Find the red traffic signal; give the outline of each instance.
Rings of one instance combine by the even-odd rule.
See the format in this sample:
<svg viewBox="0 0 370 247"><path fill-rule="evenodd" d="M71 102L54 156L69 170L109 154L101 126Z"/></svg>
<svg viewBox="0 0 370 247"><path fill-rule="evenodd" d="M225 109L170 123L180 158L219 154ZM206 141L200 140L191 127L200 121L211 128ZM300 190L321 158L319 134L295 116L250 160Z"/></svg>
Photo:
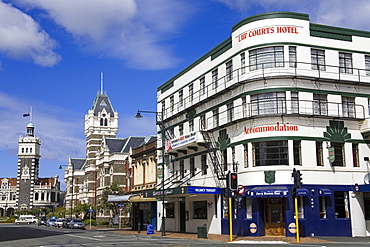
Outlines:
<svg viewBox="0 0 370 247"><path fill-rule="evenodd" d="M228 186L230 190L237 190L238 186L238 174L236 173L229 173L229 177L228 181L229 183L228 185L230 186Z"/></svg>

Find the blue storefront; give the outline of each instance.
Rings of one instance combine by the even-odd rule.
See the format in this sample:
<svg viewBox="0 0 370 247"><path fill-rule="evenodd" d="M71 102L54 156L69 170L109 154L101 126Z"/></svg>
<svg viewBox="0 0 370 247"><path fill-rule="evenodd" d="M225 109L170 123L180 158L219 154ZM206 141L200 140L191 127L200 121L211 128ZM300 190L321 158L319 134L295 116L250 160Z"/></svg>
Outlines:
<svg viewBox="0 0 370 247"><path fill-rule="evenodd" d="M296 228L295 222L294 199L292 195L292 185L276 185L272 186L264 186L244 187L245 191L242 195L235 194L232 201L233 217L233 235L246 236L259 236L272 235L294 237ZM352 236L351 227L351 220L349 198L349 193L353 188L352 186L324 185L306 185L297 191L298 201L298 212L300 236ZM224 214L221 222L222 234L229 234L229 218Z"/></svg>

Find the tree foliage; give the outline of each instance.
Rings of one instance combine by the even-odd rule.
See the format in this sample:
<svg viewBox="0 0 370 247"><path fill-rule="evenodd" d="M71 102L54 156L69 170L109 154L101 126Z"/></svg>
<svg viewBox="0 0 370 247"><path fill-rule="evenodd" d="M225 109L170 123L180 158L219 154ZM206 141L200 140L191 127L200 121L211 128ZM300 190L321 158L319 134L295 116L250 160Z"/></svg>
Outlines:
<svg viewBox="0 0 370 247"><path fill-rule="evenodd" d="M73 210L74 213L81 214L83 215L83 219L89 219L91 213L91 218L94 219L95 217L95 216L94 212L96 211L96 207L92 206L91 204L85 203L79 203ZM94 210L93 212L89 212L90 209Z"/></svg>

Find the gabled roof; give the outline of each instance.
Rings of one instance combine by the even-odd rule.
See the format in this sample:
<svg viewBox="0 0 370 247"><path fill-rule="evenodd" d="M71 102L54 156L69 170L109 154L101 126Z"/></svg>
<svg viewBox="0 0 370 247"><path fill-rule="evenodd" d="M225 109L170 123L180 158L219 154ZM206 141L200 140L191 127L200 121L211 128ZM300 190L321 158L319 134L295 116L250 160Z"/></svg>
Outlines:
<svg viewBox="0 0 370 247"><path fill-rule="evenodd" d="M105 109L108 115L109 113L110 117L113 117L114 115L114 111L111 103L107 95L97 95L93 103L92 109L94 112L94 116L98 116L99 115L97 114Z"/></svg>
<svg viewBox="0 0 370 247"><path fill-rule="evenodd" d="M86 161L86 159L78 158L71 158L71 162L73 167L73 170L83 170L83 167Z"/></svg>
<svg viewBox="0 0 370 247"><path fill-rule="evenodd" d="M134 148L138 147L144 142L145 138L146 137L130 137L122 139L120 138L106 138L105 141L110 151L110 154L115 153L128 153L130 149L130 148Z"/></svg>

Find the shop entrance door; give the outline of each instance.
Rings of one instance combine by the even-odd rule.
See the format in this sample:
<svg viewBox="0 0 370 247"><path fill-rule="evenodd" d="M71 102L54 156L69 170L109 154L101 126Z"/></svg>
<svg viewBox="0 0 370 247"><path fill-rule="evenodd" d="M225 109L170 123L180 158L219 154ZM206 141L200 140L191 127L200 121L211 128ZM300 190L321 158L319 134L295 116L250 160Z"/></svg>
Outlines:
<svg viewBox="0 0 370 247"><path fill-rule="evenodd" d="M284 199L282 198L265 198L264 201L265 214L264 218L265 224L265 235L281 236L285 236L284 208L283 207L284 203Z"/></svg>

